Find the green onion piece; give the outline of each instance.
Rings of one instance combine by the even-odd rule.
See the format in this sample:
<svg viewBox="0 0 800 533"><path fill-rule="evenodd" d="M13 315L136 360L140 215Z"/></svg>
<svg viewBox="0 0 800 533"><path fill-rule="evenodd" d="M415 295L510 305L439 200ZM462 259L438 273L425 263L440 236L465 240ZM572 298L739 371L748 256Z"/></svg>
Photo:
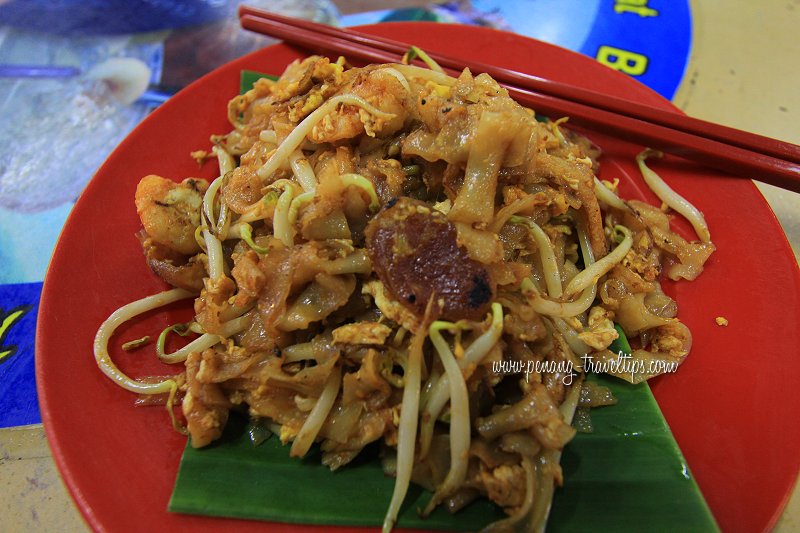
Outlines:
<svg viewBox="0 0 800 533"><path fill-rule="evenodd" d="M268 253L269 249L258 245L253 241L252 236L252 227L248 224L242 224L240 228L240 235L241 237L251 249L260 254L264 255Z"/></svg>
<svg viewBox="0 0 800 533"><path fill-rule="evenodd" d="M434 60L423 50L415 46L411 46L404 56L402 61L404 64L408 64L416 58L418 57L432 70L438 72L444 72L441 66Z"/></svg>
<svg viewBox="0 0 800 533"><path fill-rule="evenodd" d="M628 355L632 354L632 350L629 343L625 333L621 326L615 323L614 326L619 336L609 345L608 349L613 353L617 354L622 353Z"/></svg>
<svg viewBox="0 0 800 533"><path fill-rule="evenodd" d="M408 176L414 176L419 175L420 171L420 166L415 164L413 165L409 165L402 167L403 172Z"/></svg>
<svg viewBox="0 0 800 533"><path fill-rule="evenodd" d="M417 51L417 47L411 46L404 55L401 61L402 61L403 64L407 64L414 60L417 56L418 58Z"/></svg>

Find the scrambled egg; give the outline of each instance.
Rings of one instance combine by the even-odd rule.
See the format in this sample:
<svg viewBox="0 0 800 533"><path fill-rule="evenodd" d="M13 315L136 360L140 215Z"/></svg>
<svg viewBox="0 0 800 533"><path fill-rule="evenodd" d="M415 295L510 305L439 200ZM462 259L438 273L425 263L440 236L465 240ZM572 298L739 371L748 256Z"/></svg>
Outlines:
<svg viewBox="0 0 800 533"><path fill-rule="evenodd" d="M589 329L578 334L581 340L591 347L600 350L606 349L619 335L615 328L612 320L613 316L612 312L599 306L591 307L588 317L588 323Z"/></svg>
<svg viewBox="0 0 800 533"><path fill-rule="evenodd" d="M391 328L383 324L372 322L358 322L338 327L332 331L334 343L349 344L358 344L383 345L386 339L391 332Z"/></svg>

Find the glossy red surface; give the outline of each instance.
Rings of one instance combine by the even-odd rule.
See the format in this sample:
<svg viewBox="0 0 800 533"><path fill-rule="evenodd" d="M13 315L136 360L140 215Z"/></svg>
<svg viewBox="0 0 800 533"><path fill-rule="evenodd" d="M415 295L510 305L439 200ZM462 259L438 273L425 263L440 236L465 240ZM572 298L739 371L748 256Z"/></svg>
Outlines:
<svg viewBox="0 0 800 533"><path fill-rule="evenodd" d="M259 529L294 531L306 528L169 514L166 509L185 439L173 431L162 408L133 408L133 396L114 385L95 366L91 347L98 325L119 306L165 288L146 267L135 234L140 227L132 199L137 181L152 172L177 180L190 176L214 178L214 163L199 169L188 153L209 147L209 134L227 132L226 103L237 91L242 68L279 74L285 64L304 53L279 45L245 57L214 72L177 95L146 119L115 151L87 187L74 208L55 251L43 291L37 338L36 372L44 424L56 463L86 520L97 531L241 531ZM798 378L800 283L798 267L778 223L754 185L669 158L651 165L705 213L717 249L698 281L669 284L667 290L678 299L681 317L694 334L694 349L678 373L661 377L651 384L660 405L717 520L725 531L757 531L771 528L794 484L800 464L800 440ZM525 38L481 28L419 23L396 23L370 27L365 30L408 41L430 50L459 54L670 109L670 104L642 85L585 57ZM174 306L167 312L152 313L121 329L113 342L112 355L122 370L136 376L168 373L148 348L128 353L118 350L119 342L155 332L190 315L189 306ZM590 137L605 150L602 178L620 177L623 195L655 200L639 179L632 158L641 148L590 133ZM677 219L681 232L691 237L691 227ZM717 316L727 317L729 325L723 328L714 323Z"/></svg>

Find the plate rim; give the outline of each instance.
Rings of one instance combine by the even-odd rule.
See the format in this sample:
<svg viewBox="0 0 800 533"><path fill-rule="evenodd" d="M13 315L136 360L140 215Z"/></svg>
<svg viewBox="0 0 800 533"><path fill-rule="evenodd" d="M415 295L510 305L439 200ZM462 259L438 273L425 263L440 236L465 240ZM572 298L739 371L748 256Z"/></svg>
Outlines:
<svg viewBox="0 0 800 533"><path fill-rule="evenodd" d="M67 245L60 236L53 253L50 266L44 280L39 305L36 339L36 353L35 362L37 381L37 391L40 401L43 425L56 464L73 500L90 526L99 531L106 529L91 507L77 482L54 426L53 414L49 408L50 396L40 377L43 373L43 358L40 354L40 347L44 345L42 324L49 324L50 319L45 316L51 293L58 290L54 285L53 265L60 262ZM205 75L178 93L178 95L207 82L210 77L217 75L223 70L242 69L247 64L278 49L288 48L301 54L309 54L297 48L278 43L245 55ZM778 231L770 236L779 240L780 253L786 257L794 257L786 235L772 209L754 183L748 180L746 186L756 193L754 197L759 199L761 214L768 213L769 223ZM97 176L103 174L116 155L123 151L128 137L135 135L144 123L158 120L162 109L156 109L126 137L97 171L80 195L74 206L78 206L87 194L91 194L94 189L103 186ZM458 26L466 31L493 32L507 39L534 41L536 45L570 54L582 61L595 61L589 57L542 41L500 30L482 27ZM673 112L682 113L680 109L654 91L618 71L608 68L608 74L622 79L633 88L642 93L650 93L650 97L661 100L660 106L669 107ZM433 22L389 22L356 27L362 31L381 34L381 29L390 26L398 27L412 25L440 28L449 25ZM783 501L765 528L771 528L780 516L791 494L791 490L785 492ZM800 270L794 269L794 284L800 287ZM72 212L62 229L63 234L73 218ZM794 477L796 482L798 472L797 468Z"/></svg>

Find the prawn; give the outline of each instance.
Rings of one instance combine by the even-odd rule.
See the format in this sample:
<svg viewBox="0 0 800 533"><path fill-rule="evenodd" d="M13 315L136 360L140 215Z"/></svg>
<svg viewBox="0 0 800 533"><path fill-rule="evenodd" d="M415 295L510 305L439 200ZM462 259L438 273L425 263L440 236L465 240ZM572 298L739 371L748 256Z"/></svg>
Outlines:
<svg viewBox="0 0 800 533"><path fill-rule="evenodd" d="M315 143L333 142L338 140L354 138L364 132L371 137L385 137L396 133L404 124L407 115L405 104L408 94L405 88L395 75L389 73L384 69L375 69L357 78L350 89L346 88L340 93L349 92L362 98L382 111L395 115L391 118L387 119L373 117L365 110L352 106L343 106L324 118L312 130L308 136L309 140Z"/></svg>
<svg viewBox="0 0 800 533"><path fill-rule="evenodd" d="M138 215L147 234L156 242L181 254L192 255L200 251L200 247L195 238L195 229L200 225L203 195L208 186L207 180L188 178L179 184L157 175L148 175L139 182L134 196Z"/></svg>

